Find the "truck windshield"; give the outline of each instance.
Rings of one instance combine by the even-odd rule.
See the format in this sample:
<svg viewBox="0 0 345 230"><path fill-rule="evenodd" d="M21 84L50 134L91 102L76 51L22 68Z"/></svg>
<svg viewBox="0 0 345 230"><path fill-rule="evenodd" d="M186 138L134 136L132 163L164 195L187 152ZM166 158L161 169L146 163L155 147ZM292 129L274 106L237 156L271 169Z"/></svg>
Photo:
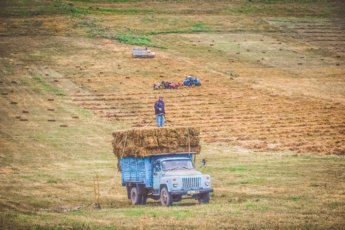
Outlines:
<svg viewBox="0 0 345 230"><path fill-rule="evenodd" d="M191 161L189 160L169 160L167 161L163 161L162 164L162 169L165 171L174 170L189 169L193 169L193 166Z"/></svg>

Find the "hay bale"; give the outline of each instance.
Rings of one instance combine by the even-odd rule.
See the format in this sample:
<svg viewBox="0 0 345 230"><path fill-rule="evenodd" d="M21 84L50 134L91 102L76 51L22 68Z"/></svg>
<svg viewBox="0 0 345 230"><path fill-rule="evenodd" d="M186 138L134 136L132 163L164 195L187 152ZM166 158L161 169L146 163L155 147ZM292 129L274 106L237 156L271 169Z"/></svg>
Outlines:
<svg viewBox="0 0 345 230"><path fill-rule="evenodd" d="M176 128L143 128L113 132L113 140L112 142L114 154L119 158L130 156L141 157L166 153L195 152L200 153L201 148L200 146L199 129L188 127L180 127Z"/></svg>

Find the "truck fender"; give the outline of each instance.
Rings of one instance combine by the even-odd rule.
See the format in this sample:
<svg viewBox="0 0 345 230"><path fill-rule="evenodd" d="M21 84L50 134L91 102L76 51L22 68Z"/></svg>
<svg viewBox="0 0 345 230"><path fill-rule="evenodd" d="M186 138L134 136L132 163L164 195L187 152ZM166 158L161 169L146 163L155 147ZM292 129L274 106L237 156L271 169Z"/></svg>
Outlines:
<svg viewBox="0 0 345 230"><path fill-rule="evenodd" d="M163 187L166 187L168 191L169 193L170 191L169 190L169 186L168 188L167 184L161 184L160 186L160 190L159 193L161 191Z"/></svg>
<svg viewBox="0 0 345 230"><path fill-rule="evenodd" d="M170 190L168 184L161 184L159 187L159 195L161 191L163 187L164 189L164 187L167 188L167 189L170 194Z"/></svg>

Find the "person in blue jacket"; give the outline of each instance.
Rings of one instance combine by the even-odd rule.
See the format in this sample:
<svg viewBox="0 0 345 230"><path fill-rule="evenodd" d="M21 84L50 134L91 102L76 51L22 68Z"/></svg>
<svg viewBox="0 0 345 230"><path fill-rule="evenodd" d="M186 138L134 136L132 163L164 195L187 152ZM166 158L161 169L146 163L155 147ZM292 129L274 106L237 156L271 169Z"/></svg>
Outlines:
<svg viewBox="0 0 345 230"><path fill-rule="evenodd" d="M157 127L164 127L165 119L165 106L162 95L161 97L160 95L159 98L155 103L154 106L156 118L156 121Z"/></svg>

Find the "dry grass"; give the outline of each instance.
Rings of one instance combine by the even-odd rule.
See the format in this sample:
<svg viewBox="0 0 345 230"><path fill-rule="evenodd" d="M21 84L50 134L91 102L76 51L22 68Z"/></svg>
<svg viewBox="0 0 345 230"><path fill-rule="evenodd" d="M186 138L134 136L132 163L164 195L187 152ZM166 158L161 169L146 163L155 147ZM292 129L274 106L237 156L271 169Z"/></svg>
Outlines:
<svg viewBox="0 0 345 230"><path fill-rule="evenodd" d="M345 224L345 191L344 157L324 154L344 154L345 132L344 57L342 47L344 34L334 2L316 1L312 3L278 1L268 5L263 1L238 1L230 3L223 1L148 2L134 1L116 3L109 1L55 1L53 6L50 1L24 1L5 1L1 3L0 46L0 163L0 229L38 228L115 229L210 229L264 228L342 229ZM158 202L150 201L147 206L133 207L127 200L125 190L121 187L111 144L113 131L127 128L153 125L152 104L161 93L166 97L168 126L183 125L198 125L202 131L202 152L197 161L205 157L208 163L201 171L211 174L215 191L209 205L199 205L193 200L186 200L169 208L161 208ZM149 37L158 57L148 60L132 59L130 53L132 46L120 43L115 39L118 33ZM188 74L199 76L203 82L203 87L174 91L152 91L151 84L164 80L180 81ZM93 182L99 176L102 209L96 209ZM318 41L325 35L325 27L334 43Z"/></svg>

